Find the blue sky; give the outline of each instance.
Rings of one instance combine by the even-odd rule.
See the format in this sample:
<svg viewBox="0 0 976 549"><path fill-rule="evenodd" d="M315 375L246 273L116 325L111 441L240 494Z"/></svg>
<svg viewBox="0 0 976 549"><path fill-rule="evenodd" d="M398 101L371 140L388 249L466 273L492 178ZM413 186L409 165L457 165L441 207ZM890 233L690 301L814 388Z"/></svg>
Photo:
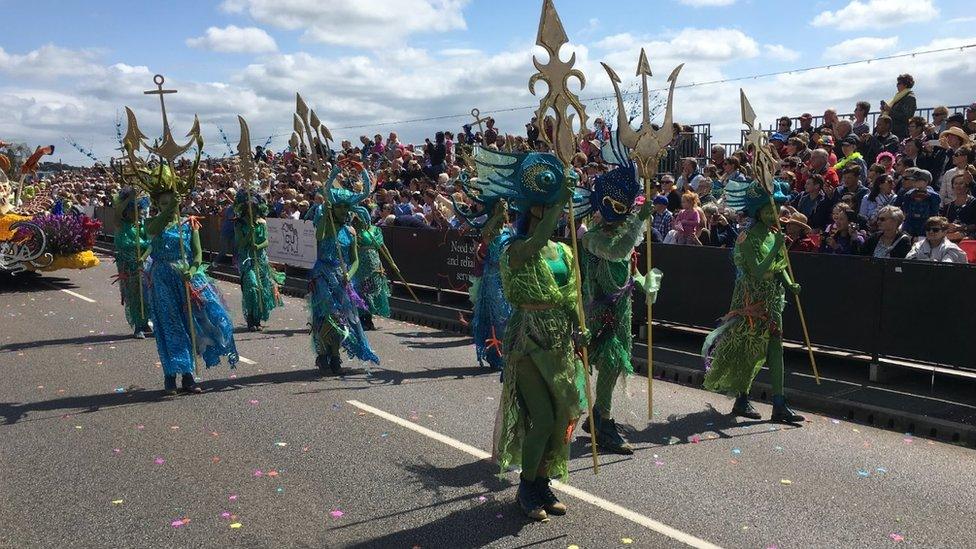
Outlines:
<svg viewBox="0 0 976 549"><path fill-rule="evenodd" d="M8 22L0 41L0 140L53 143L68 163L84 159L63 141L66 135L106 159L115 145L115 120L123 104L134 108L147 135L160 131L154 103L139 92L152 87L151 74L162 73L182 93L168 97L175 132L188 129L193 112L200 116L211 155L227 153L217 134L218 124L235 140L237 113L249 119L255 140L289 129L294 91L301 91L329 127L370 126L334 131L338 138L398 130L407 141L418 141L438 129L457 129L465 118L384 127L376 123L533 104L536 100L526 92L541 1L421 0L227 0L220 2L111 2L52 1L43 11L44 25L37 25L36 5L0 0ZM559 0L555 3L588 81L584 98L609 93L609 81L598 62L607 60L630 85L639 49L647 46L657 86L677 63L685 63L679 82L685 83L799 68L881 55L976 43L976 14L961 0L843 0L802 3L749 0L677 0L597 2ZM829 106L847 111L856 99L881 100L892 95L894 77L901 72L915 73L920 105L969 103L976 100L976 49L788 76L677 90L674 118L686 123L712 122L716 140L734 140L738 130L737 88L744 85L763 121L783 113L820 112ZM520 111L497 115L501 128L519 132L529 113Z"/></svg>

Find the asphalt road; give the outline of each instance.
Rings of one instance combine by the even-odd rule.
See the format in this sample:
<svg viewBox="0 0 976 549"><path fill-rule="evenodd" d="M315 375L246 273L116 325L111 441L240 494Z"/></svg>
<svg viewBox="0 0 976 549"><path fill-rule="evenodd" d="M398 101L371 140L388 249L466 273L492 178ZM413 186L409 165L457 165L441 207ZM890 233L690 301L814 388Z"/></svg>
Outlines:
<svg viewBox="0 0 976 549"><path fill-rule="evenodd" d="M235 371L224 365L202 373L204 396L161 397L162 378L153 340L131 340L111 277L115 267L107 260L93 270L0 280L0 547L582 547L884 547L972 547L976 536L976 454L971 450L810 414L803 426L786 428L762 422L736 422L725 415L731 404L726 397L656 380L654 422L646 423L646 378L636 377L616 399L617 419L629 427L637 451L633 457L601 456L601 472L594 476L585 438L574 445L571 477L563 497L571 512L541 525L525 521L514 504L516 474L500 475L486 459L500 387L497 376L477 368L470 339L396 321L380 321L369 337L384 363L369 374L360 367L345 378L320 378L314 371L302 301L288 298L265 333L237 335L243 361ZM220 283L237 323L243 324L237 287Z"/></svg>

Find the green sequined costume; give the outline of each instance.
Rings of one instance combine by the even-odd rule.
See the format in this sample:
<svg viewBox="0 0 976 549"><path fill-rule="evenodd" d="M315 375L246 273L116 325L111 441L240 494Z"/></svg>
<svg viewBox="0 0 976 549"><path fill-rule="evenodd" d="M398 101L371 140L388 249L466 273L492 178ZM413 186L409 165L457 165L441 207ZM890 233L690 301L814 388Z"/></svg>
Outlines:
<svg viewBox="0 0 976 549"><path fill-rule="evenodd" d="M257 326L269 320L271 311L275 308L284 305L279 291L279 286L284 283L285 275L276 271L271 265L266 252L267 242L267 224L260 222L256 223L252 243L252 227L249 223L238 221L235 239L237 250L237 258L242 292L244 316L249 326Z"/></svg>
<svg viewBox="0 0 976 549"><path fill-rule="evenodd" d="M145 253L149 246L149 240L144 226L140 225L137 229L134 223L121 218L114 237L115 259L118 274L117 279L120 287L121 301L124 308L126 320L133 329L141 331L148 328L150 315L149 300L146 294L148 283L143 278L146 272L144 265L141 270L138 256L139 252Z"/></svg>
<svg viewBox="0 0 976 549"><path fill-rule="evenodd" d="M753 381L767 360L767 352L771 338L781 338L782 318L785 302L783 275L787 267L785 253L781 247L775 259L768 256L775 247L775 235L760 222L756 222L745 232L740 234L733 252L733 261L737 270L730 311L723 319L722 325L710 335L705 344L708 371L703 384L707 390L732 394L748 394ZM706 350L713 346L714 350L710 354ZM768 268L762 268L768 260Z"/></svg>
<svg viewBox="0 0 976 549"><path fill-rule="evenodd" d="M359 267L353 278L353 283L357 292L367 305L370 314L390 317L390 285L381 261L380 250L384 243L383 233L379 228L368 225L358 231L359 259Z"/></svg>
<svg viewBox="0 0 976 549"><path fill-rule="evenodd" d="M495 447L499 463L504 472L510 465L523 465L523 450L529 449L526 436L533 420L527 410L534 404L523 401L527 390L519 387L521 378L543 381L552 402L552 415L556 420L555 430L558 435L541 442L545 445L540 468L549 478L564 478L568 477L569 438L585 406L584 370L575 353L571 335L576 325L576 283L571 249L567 245L549 242L538 254L529 258L517 269L510 267L511 247L503 253L500 265L505 296L514 309L503 342L505 367L501 406L502 422ZM536 472L523 470L523 474L535 476ZM557 283L557 274L561 279L562 284Z"/></svg>
<svg viewBox="0 0 976 549"><path fill-rule="evenodd" d="M630 214L620 223L602 223L585 234L580 241L583 256L581 264L583 301L586 314L586 323L592 334L589 350L590 361L599 372L594 406L606 417L610 417L613 391L618 378L633 374L631 355L633 337L631 324L632 316L632 290L634 286L631 259L634 248L643 240L644 222L637 214Z"/></svg>

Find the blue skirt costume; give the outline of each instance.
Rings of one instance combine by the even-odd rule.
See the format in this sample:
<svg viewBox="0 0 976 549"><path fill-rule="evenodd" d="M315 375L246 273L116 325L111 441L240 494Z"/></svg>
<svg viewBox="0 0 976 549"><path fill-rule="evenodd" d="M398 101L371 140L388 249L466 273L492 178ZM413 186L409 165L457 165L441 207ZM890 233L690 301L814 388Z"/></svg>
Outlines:
<svg viewBox="0 0 976 549"><path fill-rule="evenodd" d="M501 343L504 339L506 327L512 312L511 307L504 295L499 262L503 252L508 245L511 237L509 232L504 231L490 242L485 259L481 281L473 306L472 333L476 349L476 355L480 365L487 361L489 366L494 369L502 370L504 366L501 351Z"/></svg>
<svg viewBox="0 0 976 549"><path fill-rule="evenodd" d="M157 349L165 376L173 376L194 373L194 362L191 353L191 337L187 321L187 309L185 281L182 271L187 259L193 257L191 246L192 231L185 220L178 225L171 225L151 240L153 263L149 272L151 284L148 296L150 302ZM190 293L197 348L196 352L203 357L206 367L218 365L222 356L227 356L232 368L238 362L239 357L233 335L233 326L219 290L205 273L199 273L190 279ZM180 251L180 235L182 231L184 255Z"/></svg>
<svg viewBox="0 0 976 549"><path fill-rule="evenodd" d="M356 292L351 283L343 283L343 271L349 264L350 247L354 238L345 225L338 229L338 239L344 259L340 262L336 252L336 238L327 237L318 242L316 262L309 274L307 305L310 312L313 349L317 355L328 353L318 335L329 331L323 329L328 325L340 334L342 347L350 357L379 364L380 360L371 348L359 320L359 309L366 310L366 305Z"/></svg>

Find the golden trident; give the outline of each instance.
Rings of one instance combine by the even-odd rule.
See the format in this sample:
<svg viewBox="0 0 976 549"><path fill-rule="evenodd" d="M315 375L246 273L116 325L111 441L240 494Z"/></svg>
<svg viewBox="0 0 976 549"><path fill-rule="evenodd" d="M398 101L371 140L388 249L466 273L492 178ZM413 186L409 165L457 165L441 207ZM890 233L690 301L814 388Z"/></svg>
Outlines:
<svg viewBox="0 0 976 549"><path fill-rule="evenodd" d="M572 169L572 158L576 152L579 136L573 129L575 116L579 116L580 134L585 133L587 119L585 108L575 94L568 89L569 79L574 76L579 82L581 90L585 85L585 77L581 71L574 68L576 57L574 52L568 62L561 62L559 52L563 45L568 44L568 39L552 0L544 0L538 31L536 43L547 51L549 59L545 66L534 56L533 63L538 72L529 79L529 91L536 96L535 85L540 79L547 84L548 89L536 113L536 121L541 139L548 145L563 164L565 177L569 177ZM585 316L583 308L577 237L574 225L573 199L568 202L569 229L574 258L573 265L576 284L577 303L576 307L579 325L585 333ZM599 473L599 462L595 436L596 431L593 415L593 404L588 353L585 344L581 349L585 376L585 389L589 418L589 427L594 473ZM550 138L544 123L545 116L551 112L553 119L553 133Z"/></svg>
<svg viewBox="0 0 976 549"><path fill-rule="evenodd" d="M157 86L157 90L143 91L147 95L159 95L163 126L163 141L149 145L146 137L139 128L135 113L127 105L125 109L127 114L127 130L122 142L134 173L142 180L138 170L139 161L133 152L143 147L151 153L155 154L168 163L171 169L175 169L175 159L197 144L197 163L203 144L198 117L194 114L194 122L186 137L190 138L186 144L178 146L172 135L165 107L164 96L168 94L175 94L178 90L167 90L162 87L165 81L163 75L158 74L152 79ZM199 376L199 362L197 356L196 331L192 308L190 281L184 280L185 295L187 310L187 319L192 348L190 353L193 359L195 374ZM177 223L182 263L188 264L184 243L182 228L178 217ZM191 190L193 182L192 178L184 184L173 190L180 199ZM161 161L158 178L163 176L163 166Z"/></svg>
<svg viewBox="0 0 976 549"><path fill-rule="evenodd" d="M190 138L186 144L178 146L172 135L165 107L164 96L168 94L175 94L178 90L169 90L163 89L165 78L158 74L152 79L157 86L157 90L143 91L147 95L159 95L163 124L163 134L162 143L149 145L144 134L140 131L135 114L129 107L125 107L127 115L128 128L123 143L133 150L139 150L140 146L144 147L151 153L165 159L172 165L177 157L185 153L200 138L200 127L198 118L194 114L194 122L186 137Z"/></svg>
<svg viewBox="0 0 976 549"><path fill-rule="evenodd" d="M256 177L256 172L251 153L249 128L246 121L242 116L238 115L240 127L240 137L238 145L238 157L240 169L243 178L247 196L248 213L250 226L252 268L256 276L256 282L258 294L259 311L263 314L265 310L261 268L258 263L259 253L257 249L256 236L257 225L255 221L251 197L259 192Z"/></svg>
<svg viewBox="0 0 976 549"><path fill-rule="evenodd" d="M740 89L740 96L742 121L750 129L745 135L746 142L754 146L754 151L752 167L755 179L766 189L774 214L777 231L782 231L780 224L778 211L773 196L775 190L774 185L775 160L768 149L768 139L766 133L762 131L756 122L757 116L746 96L744 90ZM817 366L813 352L804 313L799 295L794 293L795 302L803 333L808 354L817 384L821 384ZM796 279L792 267L788 250L784 250L784 255L790 278L796 283Z"/></svg>
<svg viewBox="0 0 976 549"><path fill-rule="evenodd" d="M619 85L621 80L614 70L605 63L600 63L607 72L614 88L617 102L617 137L620 144L630 150L630 156L637 166L639 177L643 180L646 200L651 200L651 186L658 169L660 158L673 138L673 96L677 77L684 64L677 66L671 73L668 79L670 86L663 125L660 129L654 130L650 120L648 78L653 75L644 48L640 53L636 75L642 78L642 92L643 114L640 128L636 131L630 126ZM653 301L649 296L645 299L647 308L647 363L648 421L653 420L653 362L652 313ZM652 277L652 240L653 216L647 219L645 240L647 277Z"/></svg>

